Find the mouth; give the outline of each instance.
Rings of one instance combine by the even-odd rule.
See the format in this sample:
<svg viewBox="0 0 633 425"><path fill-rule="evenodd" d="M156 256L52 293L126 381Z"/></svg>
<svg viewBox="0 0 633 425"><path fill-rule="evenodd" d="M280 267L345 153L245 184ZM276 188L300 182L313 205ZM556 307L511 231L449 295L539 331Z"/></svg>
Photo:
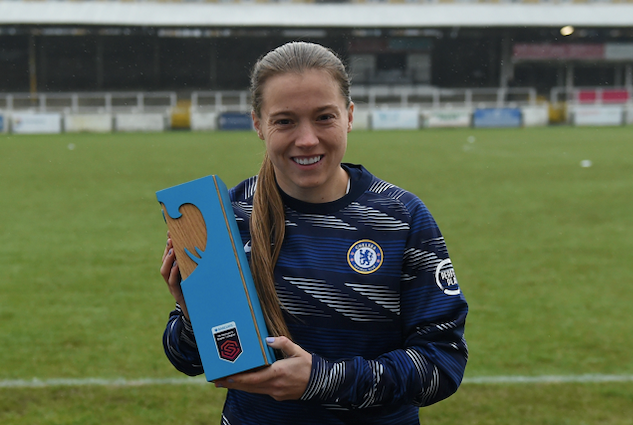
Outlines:
<svg viewBox="0 0 633 425"><path fill-rule="evenodd" d="M320 161L323 157L323 155L316 155L318 156L306 157L293 157L292 160L296 163L300 165L311 165L316 163Z"/></svg>

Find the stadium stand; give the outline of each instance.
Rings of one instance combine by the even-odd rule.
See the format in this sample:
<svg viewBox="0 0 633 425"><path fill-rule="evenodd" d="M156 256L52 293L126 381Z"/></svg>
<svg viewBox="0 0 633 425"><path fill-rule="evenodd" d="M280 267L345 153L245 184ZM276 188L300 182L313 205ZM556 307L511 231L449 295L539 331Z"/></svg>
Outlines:
<svg viewBox="0 0 633 425"><path fill-rule="evenodd" d="M431 111L461 110L459 120L479 109L519 108L524 116L548 109L551 121L572 121L576 106L618 108L623 122L630 122L633 80L633 0L221 0L0 0L0 112L8 115L15 112L59 114L60 118L78 114L127 114L163 114L168 126L197 126L193 114L211 114L199 119L214 127L219 114L248 112L248 68L261 53L286 41L298 39L315 41L329 46L341 54L350 67L357 106L369 117L374 110L418 110L421 117Z"/></svg>

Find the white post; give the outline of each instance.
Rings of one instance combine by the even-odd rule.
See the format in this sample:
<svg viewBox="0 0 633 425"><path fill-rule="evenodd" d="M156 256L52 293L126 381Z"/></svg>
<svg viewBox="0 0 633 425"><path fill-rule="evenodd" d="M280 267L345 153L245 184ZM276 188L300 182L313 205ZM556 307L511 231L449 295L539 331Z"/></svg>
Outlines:
<svg viewBox="0 0 633 425"><path fill-rule="evenodd" d="M247 100L247 93L244 91L240 93L240 111L242 111L247 112L249 108L248 109Z"/></svg>
<svg viewBox="0 0 633 425"><path fill-rule="evenodd" d="M137 96L137 108L139 112L142 112L144 109L144 97L143 93L138 93Z"/></svg>
<svg viewBox="0 0 633 425"><path fill-rule="evenodd" d="M191 109L192 111L196 111L198 106L198 92L193 92L191 96Z"/></svg>
<svg viewBox="0 0 633 425"><path fill-rule="evenodd" d="M567 99L568 101L573 92L574 82L574 64L572 63L567 63L566 70L566 95Z"/></svg>

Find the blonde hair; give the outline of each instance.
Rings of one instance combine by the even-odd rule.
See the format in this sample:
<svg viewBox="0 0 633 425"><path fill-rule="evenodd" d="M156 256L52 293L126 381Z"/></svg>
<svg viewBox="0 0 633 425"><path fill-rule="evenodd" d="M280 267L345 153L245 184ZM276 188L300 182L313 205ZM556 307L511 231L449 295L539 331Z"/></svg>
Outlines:
<svg viewBox="0 0 633 425"><path fill-rule="evenodd" d="M251 217L251 269L270 335L291 337L282 313L282 306L278 298L275 288L274 268L280 253L285 234L285 218L284 205L276 183L274 168L269 156L265 154L259 173L253 201L253 209ZM254 67L251 76L251 87L252 109L256 116L261 118L261 109L263 101L263 89L267 80L276 75L287 73L299 73L315 69L327 71L338 84L347 107L351 104L349 76L342 61L333 51L318 44L303 42L291 42L277 48L260 58Z"/></svg>

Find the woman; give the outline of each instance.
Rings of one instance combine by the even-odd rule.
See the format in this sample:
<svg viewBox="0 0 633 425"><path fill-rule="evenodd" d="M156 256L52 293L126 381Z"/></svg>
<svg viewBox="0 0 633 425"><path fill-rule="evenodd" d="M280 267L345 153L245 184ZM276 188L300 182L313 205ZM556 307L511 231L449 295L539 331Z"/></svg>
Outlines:
<svg viewBox="0 0 633 425"><path fill-rule="evenodd" d="M320 45L294 42L282 46L262 57L254 67L251 80L254 125L267 150L260 173L231 189L230 194L271 336L266 342L284 355L270 367L217 380L215 386L228 388L222 424L419 424L418 407L434 403L454 393L461 382L467 359L467 349L463 334L468 305L459 289L442 235L428 210L416 196L377 178L360 165L342 163L355 109L349 94L349 80L343 65L336 55ZM164 335L165 352L176 368L190 375L203 373L180 287L178 270L169 238L160 270L177 302Z"/></svg>

